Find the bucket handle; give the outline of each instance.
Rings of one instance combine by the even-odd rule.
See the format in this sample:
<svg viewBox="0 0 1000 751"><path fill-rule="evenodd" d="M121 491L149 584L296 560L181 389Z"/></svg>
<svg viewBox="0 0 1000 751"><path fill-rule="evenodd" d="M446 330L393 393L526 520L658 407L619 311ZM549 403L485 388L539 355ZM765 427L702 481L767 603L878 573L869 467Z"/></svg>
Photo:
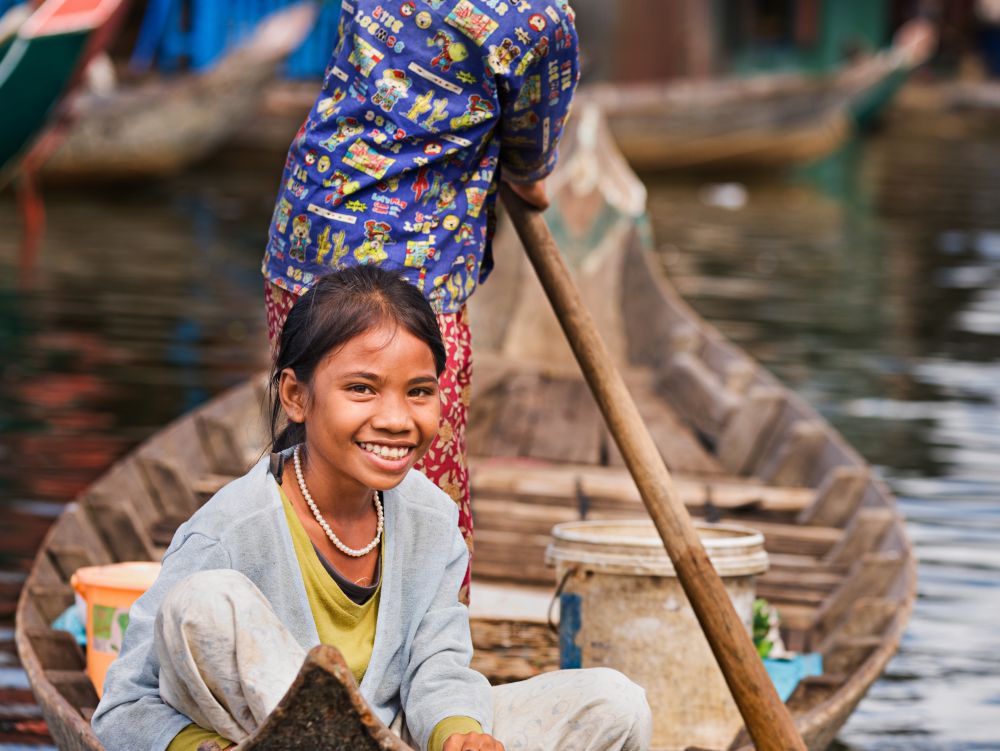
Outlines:
<svg viewBox="0 0 1000 751"><path fill-rule="evenodd" d="M547 621L550 631L554 634L558 635L558 627L554 624L553 617L553 609L556 602L559 598L570 576L577 572L577 567L574 566L567 569L559 582L551 599L549 605L547 612Z"/></svg>

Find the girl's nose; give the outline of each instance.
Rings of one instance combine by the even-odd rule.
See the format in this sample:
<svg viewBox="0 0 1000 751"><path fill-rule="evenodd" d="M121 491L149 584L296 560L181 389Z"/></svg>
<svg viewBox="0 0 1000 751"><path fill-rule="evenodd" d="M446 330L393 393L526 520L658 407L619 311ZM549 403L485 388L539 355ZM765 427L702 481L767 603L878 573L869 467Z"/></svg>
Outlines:
<svg viewBox="0 0 1000 751"><path fill-rule="evenodd" d="M409 406L404 398L398 398L388 396L380 400L379 407L371 421L373 427L377 429L395 433L408 431L413 426L413 419Z"/></svg>

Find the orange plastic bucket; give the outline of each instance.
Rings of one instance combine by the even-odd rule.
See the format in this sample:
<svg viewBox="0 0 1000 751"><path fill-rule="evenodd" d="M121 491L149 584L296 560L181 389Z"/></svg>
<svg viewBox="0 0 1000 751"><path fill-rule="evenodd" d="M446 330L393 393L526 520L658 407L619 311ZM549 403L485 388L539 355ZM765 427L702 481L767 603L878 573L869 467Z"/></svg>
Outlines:
<svg viewBox="0 0 1000 751"><path fill-rule="evenodd" d="M86 602L87 672L99 697L103 694L103 685L107 669L120 652L128 622L130 606L153 584L162 566L158 563L144 562L127 562L112 565L85 567L77 570L71 578L71 585Z"/></svg>

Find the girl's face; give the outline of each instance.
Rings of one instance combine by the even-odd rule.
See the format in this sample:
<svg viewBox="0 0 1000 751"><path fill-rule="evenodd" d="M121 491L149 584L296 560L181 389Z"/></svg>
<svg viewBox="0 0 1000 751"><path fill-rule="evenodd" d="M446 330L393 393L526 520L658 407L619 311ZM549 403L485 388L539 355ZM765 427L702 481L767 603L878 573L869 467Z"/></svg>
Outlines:
<svg viewBox="0 0 1000 751"><path fill-rule="evenodd" d="M374 489L385 490L397 486L430 445L438 430L441 409L434 359L428 345L401 326L380 325L348 341L342 348L329 354L317 368L309 386L297 380L289 368L281 374L280 394L289 420L306 423L306 470L311 486L316 479L323 485L323 492L346 498ZM320 502L320 487L312 491Z"/></svg>

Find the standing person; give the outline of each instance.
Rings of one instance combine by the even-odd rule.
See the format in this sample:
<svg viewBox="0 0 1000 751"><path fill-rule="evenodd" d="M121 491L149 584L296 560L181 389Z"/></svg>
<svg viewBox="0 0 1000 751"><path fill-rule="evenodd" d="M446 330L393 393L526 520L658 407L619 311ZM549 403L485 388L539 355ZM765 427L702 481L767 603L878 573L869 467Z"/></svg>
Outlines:
<svg viewBox="0 0 1000 751"><path fill-rule="evenodd" d="M491 247L498 180L503 179L526 201L543 209L547 204L543 181L555 166L557 147L578 76L577 43L573 13L566 0L412 0L389 4L383 0L344 0L338 42L325 75L322 91L289 149L262 264L269 335L273 345L292 303L321 276L341 267L372 264L394 271L416 286L433 306L449 355L441 381L443 411L440 435L419 467L459 506L459 525L471 553L473 535L466 453L466 421L471 389L471 341L465 303L493 266ZM468 602L469 571L460 596Z"/></svg>
<svg viewBox="0 0 1000 751"><path fill-rule="evenodd" d="M218 751L248 738L274 709L291 684L310 648L321 642L338 648L375 715L422 751L640 751L648 746L652 723L643 690L616 671L605 668L557 671L495 688L469 666L472 654L468 609L457 601L469 555L456 523L458 512L452 500L412 467L436 436L440 415L438 377L445 365L445 349L431 308L414 287L383 269L362 266L324 276L293 308L284 327L271 374L273 448L276 452L221 490L176 531L157 581L132 607L122 653L109 669L92 727L108 751ZM279 413L288 416L288 426L277 434Z"/></svg>

